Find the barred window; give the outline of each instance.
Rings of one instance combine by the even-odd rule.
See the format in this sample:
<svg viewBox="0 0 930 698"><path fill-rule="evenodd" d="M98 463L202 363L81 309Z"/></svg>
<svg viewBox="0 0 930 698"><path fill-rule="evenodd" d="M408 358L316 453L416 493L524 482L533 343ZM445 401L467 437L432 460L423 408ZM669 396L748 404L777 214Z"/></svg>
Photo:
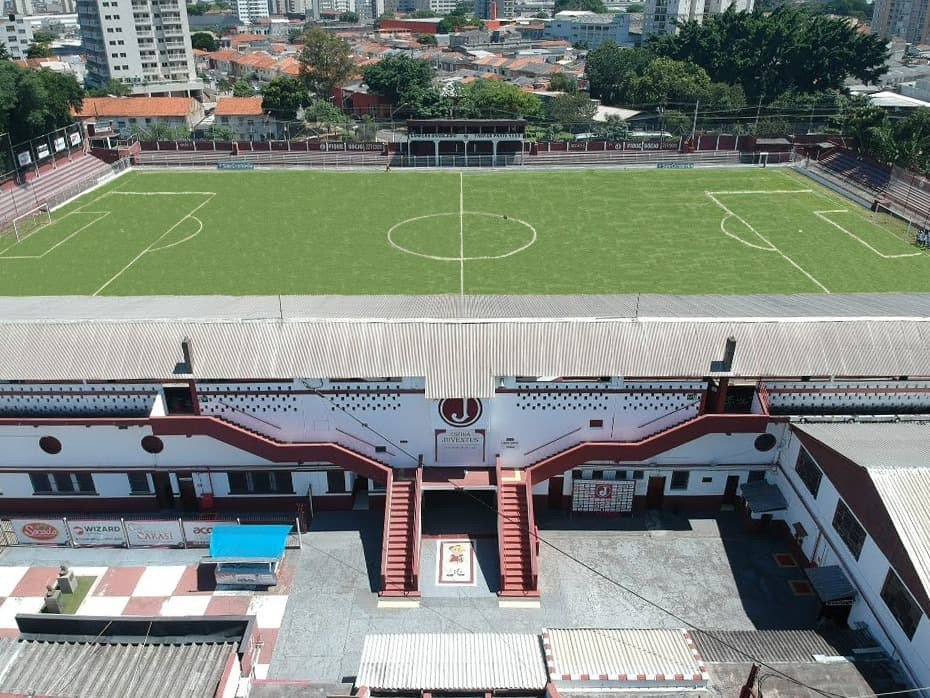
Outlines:
<svg viewBox="0 0 930 698"><path fill-rule="evenodd" d="M346 493L344 470L329 470L327 473L327 489L328 493Z"/></svg>
<svg viewBox="0 0 930 698"><path fill-rule="evenodd" d="M127 474L130 487L130 492L133 494L150 494L152 491L149 478L147 473L139 473L133 472Z"/></svg>
<svg viewBox="0 0 930 698"><path fill-rule="evenodd" d="M906 587L895 572L890 567L880 594L887 607L909 639L913 638L921 618L922 611Z"/></svg>
<svg viewBox="0 0 930 698"><path fill-rule="evenodd" d="M30 473L30 478L35 494L97 494L91 473L57 472L55 473Z"/></svg>
<svg viewBox="0 0 930 698"><path fill-rule="evenodd" d="M288 471L247 471L227 474L229 485L230 494L293 494L292 474Z"/></svg>
<svg viewBox="0 0 930 698"><path fill-rule="evenodd" d="M795 469L799 477L815 499L818 494L820 485L822 478L822 472L815 462L803 447L801 447L798 454Z"/></svg>
<svg viewBox="0 0 930 698"><path fill-rule="evenodd" d="M839 500L837 505L833 520L833 526L854 557L858 560L865 541L866 535L865 531L842 500Z"/></svg>

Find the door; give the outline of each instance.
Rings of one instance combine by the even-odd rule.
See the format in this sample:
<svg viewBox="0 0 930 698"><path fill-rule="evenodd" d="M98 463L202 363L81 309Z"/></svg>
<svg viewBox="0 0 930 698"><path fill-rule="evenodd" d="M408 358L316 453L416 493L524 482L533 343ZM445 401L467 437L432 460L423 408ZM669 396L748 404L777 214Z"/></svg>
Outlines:
<svg viewBox="0 0 930 698"><path fill-rule="evenodd" d="M170 480L170 474L162 472L155 472L152 476L156 499L159 509L174 509L176 504Z"/></svg>
<svg viewBox="0 0 930 698"><path fill-rule="evenodd" d="M557 510L563 508L563 496L564 476L554 476L549 479L547 506L551 509Z"/></svg>
<svg viewBox="0 0 930 698"><path fill-rule="evenodd" d="M738 488L740 479L738 475L731 475L727 477L725 489L723 497L723 504L730 505L735 504L736 499L736 495Z"/></svg>
<svg viewBox="0 0 930 698"><path fill-rule="evenodd" d="M177 476L180 495L180 499L181 507L184 512L194 512L199 510L195 487L190 473L179 473Z"/></svg>
<svg viewBox="0 0 930 698"><path fill-rule="evenodd" d="M649 478L646 499L646 509L654 510L655 509L662 509L664 500L666 476L653 476Z"/></svg>

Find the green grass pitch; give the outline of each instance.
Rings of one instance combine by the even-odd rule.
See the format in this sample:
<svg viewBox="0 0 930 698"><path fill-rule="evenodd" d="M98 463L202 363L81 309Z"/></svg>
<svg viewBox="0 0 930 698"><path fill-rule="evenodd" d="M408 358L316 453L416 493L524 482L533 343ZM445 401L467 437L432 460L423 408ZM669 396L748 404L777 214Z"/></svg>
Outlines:
<svg viewBox="0 0 930 698"><path fill-rule="evenodd" d="M0 238L0 295L363 294L603 294L616 293L721 294L930 291L930 256L904 241L904 227L897 221L877 217L788 169L516 171L510 172L179 172L132 172L53 213L52 222L18 243L10 237Z"/></svg>

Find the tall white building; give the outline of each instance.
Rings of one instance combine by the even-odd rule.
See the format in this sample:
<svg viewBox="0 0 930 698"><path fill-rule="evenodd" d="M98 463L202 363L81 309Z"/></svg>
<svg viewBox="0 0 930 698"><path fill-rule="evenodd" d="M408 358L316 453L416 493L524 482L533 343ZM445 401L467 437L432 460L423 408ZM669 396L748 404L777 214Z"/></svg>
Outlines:
<svg viewBox="0 0 930 698"><path fill-rule="evenodd" d="M236 0L235 5L236 14L239 22L247 24L256 22L259 20L270 17L268 0Z"/></svg>
<svg viewBox="0 0 930 698"><path fill-rule="evenodd" d="M18 60L26 58L26 53L33 40L32 24L27 17L11 15L0 17L0 43L4 44L11 59Z"/></svg>
<svg viewBox="0 0 930 698"><path fill-rule="evenodd" d="M755 0L646 0L644 15L643 35L645 39L652 35L673 34L678 32L677 23L694 20L700 23L705 17L722 13L731 7L738 11L752 11Z"/></svg>
<svg viewBox="0 0 930 698"><path fill-rule="evenodd" d="M78 17L87 59L87 84L91 87L104 85L111 78L130 85L134 94L163 95L188 95L203 89L195 71L188 20L184 0L77 0Z"/></svg>
<svg viewBox="0 0 930 698"><path fill-rule="evenodd" d="M930 0L875 0L873 16L871 27L873 32L888 38L901 37L913 43L921 44L930 41Z"/></svg>

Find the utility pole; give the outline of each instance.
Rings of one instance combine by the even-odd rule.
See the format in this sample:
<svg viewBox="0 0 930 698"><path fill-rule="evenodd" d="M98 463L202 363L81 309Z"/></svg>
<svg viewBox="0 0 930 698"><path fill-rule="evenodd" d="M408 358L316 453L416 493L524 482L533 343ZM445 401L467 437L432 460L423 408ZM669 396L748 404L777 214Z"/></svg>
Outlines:
<svg viewBox="0 0 930 698"><path fill-rule="evenodd" d="M759 670L759 666L756 664L752 664L750 671L745 683L742 687L739 694L739 698L761 698L761 694L758 695L754 693L753 688L755 684Z"/></svg>
<svg viewBox="0 0 930 698"><path fill-rule="evenodd" d="M693 122L691 138L692 142L694 141L696 132L696 125L698 116L699 100L697 100L695 106Z"/></svg>
<svg viewBox="0 0 930 698"><path fill-rule="evenodd" d="M755 118L754 127L754 135L757 135L758 128L758 124L760 119L761 109L763 99L763 95L760 96L757 108L757 113Z"/></svg>

